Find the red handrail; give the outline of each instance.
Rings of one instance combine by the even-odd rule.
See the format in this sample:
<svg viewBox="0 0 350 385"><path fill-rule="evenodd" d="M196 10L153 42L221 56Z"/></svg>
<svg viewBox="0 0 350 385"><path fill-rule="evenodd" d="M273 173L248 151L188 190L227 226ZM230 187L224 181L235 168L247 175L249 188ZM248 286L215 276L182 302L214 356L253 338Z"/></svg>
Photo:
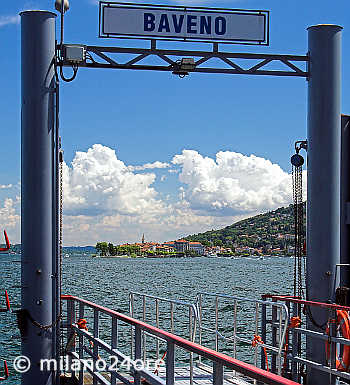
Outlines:
<svg viewBox="0 0 350 385"><path fill-rule="evenodd" d="M5 292L5 298L6 308L4 309L0 308L0 313L3 312L7 312L11 310L11 308L9 298L9 297L6 289Z"/></svg>
<svg viewBox="0 0 350 385"><path fill-rule="evenodd" d="M350 311L350 307L348 306L341 306L343 305L324 303L320 302L303 300L292 296L288 296L274 295L267 294L262 297L265 298L269 298L274 299L279 301L288 302L304 305L317 307L329 309L334 310L341 310Z"/></svg>
<svg viewBox="0 0 350 385"><path fill-rule="evenodd" d="M4 248L0 248L0 252L5 252L9 250L11 245L10 244L6 231L7 230L4 230L4 234L6 245L6 247Z"/></svg>
<svg viewBox="0 0 350 385"><path fill-rule="evenodd" d="M2 381L7 380L9 376L9 372L7 364L7 363L4 359L4 376L2 377L0 377L0 381Z"/></svg>
<svg viewBox="0 0 350 385"><path fill-rule="evenodd" d="M7 291L6 289L5 291L5 299L7 311L10 311L11 309L9 298Z"/></svg>
<svg viewBox="0 0 350 385"><path fill-rule="evenodd" d="M233 358L225 354L213 350L170 333L138 320L126 315L77 297L69 295L62 295L62 300L70 300L77 301L111 316L115 317L124 322L138 327L142 330L146 331L156 336L194 353L198 354L213 361L219 362L225 366L237 371L251 378L260 380L269 385L298 385L298 383L269 372Z"/></svg>

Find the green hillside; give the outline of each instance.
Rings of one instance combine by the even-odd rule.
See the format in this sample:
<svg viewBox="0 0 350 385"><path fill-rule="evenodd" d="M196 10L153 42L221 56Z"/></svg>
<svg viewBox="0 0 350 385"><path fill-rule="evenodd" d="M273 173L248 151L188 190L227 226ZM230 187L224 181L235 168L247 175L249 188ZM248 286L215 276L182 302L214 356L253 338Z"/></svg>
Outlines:
<svg viewBox="0 0 350 385"><path fill-rule="evenodd" d="M249 247L257 249L261 249L265 252L271 249L276 249L287 250L294 246L294 216L293 205L288 206L263 214L258 215L238 222L219 230L214 230L203 233L188 236L185 239L192 241L198 241L207 246L222 246L234 249L245 247ZM304 218L305 216L305 202L304 204Z"/></svg>

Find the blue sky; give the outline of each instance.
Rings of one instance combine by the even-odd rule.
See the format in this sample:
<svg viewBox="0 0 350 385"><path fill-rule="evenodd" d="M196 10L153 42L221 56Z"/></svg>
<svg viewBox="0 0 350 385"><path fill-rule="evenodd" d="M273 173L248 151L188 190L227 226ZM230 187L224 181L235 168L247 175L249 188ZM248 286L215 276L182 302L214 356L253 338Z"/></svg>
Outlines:
<svg viewBox="0 0 350 385"><path fill-rule="evenodd" d="M65 153L65 244L93 244L98 240L109 240L116 243L138 241L144 232L147 239L163 241L193 233L222 227L241 218L288 204L291 198L290 162L294 141L306 138L307 82L302 78L262 77L234 75L194 74L182 80L169 73L116 70L80 69L76 81L61 86L61 123L63 145ZM54 1L27 1L2 2L0 13L0 40L2 56L0 63L1 89L0 117L2 136L0 158L0 229L5 227L14 243L20 241L20 28L18 13L25 9L41 9L54 10ZM307 27L314 24L333 23L343 26L343 86L342 113L349 113L349 94L350 36L350 5L347 0L321 1L242 0L238 1L168 1L167 4L270 10L270 47L227 46L234 52L249 52L295 54L307 53ZM143 42L98 39L98 2L93 0L70 0L71 6L65 20L65 42L98 45L148 46ZM185 44L185 49L210 48L205 45ZM177 43L163 42L161 47L175 47Z"/></svg>

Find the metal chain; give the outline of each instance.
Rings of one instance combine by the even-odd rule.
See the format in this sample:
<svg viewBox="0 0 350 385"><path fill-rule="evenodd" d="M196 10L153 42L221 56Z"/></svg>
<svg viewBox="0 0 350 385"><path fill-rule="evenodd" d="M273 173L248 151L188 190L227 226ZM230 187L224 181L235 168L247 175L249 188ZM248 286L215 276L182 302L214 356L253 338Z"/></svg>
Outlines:
<svg viewBox="0 0 350 385"><path fill-rule="evenodd" d="M31 323L35 326L42 330L48 330L60 323L61 318L60 314L55 321L52 324L48 325L43 325L38 322L35 320L29 315L28 317Z"/></svg>
<svg viewBox="0 0 350 385"><path fill-rule="evenodd" d="M61 149L61 139L60 137L59 149L60 147L59 158L59 182L58 180L59 186L59 270L60 268L59 275L60 278L59 283L59 291L60 297L62 294L62 267L63 245L63 241L62 243L63 237L63 152ZM61 342L60 351L60 355L63 354L64 344L64 338L62 328L60 328L60 338ZM62 300L63 299L59 298L60 304L60 314L62 317Z"/></svg>
<svg viewBox="0 0 350 385"><path fill-rule="evenodd" d="M293 203L294 223L294 235L295 233L294 240L294 275L293 290L293 294L295 298L297 294L296 288L297 286L297 262L296 253L297 245L296 226L296 218L295 211L296 213L295 206L296 197L295 178L295 168L296 167L292 166L292 178L293 198Z"/></svg>
<svg viewBox="0 0 350 385"><path fill-rule="evenodd" d="M298 296L304 299L303 282L303 258L304 258L303 254L304 234L303 223L304 215L302 193L302 167L299 167L297 171L298 177L298 192L297 190L298 198L298 239L298 279L299 282L298 287Z"/></svg>
<svg viewBox="0 0 350 385"><path fill-rule="evenodd" d="M62 243L63 233L63 153L61 139L59 131L59 106L60 102L59 93L59 78L57 70L57 64L59 61L59 54L57 49L56 54L55 79L56 77L56 165L56 200L57 204L56 213L58 217L56 221L56 226L58 245L57 255L59 262L58 270L57 273L59 274L58 289L59 313L58 320L60 320L58 330L57 338L58 338L57 350L58 358L64 355L64 337L62 325L63 314L62 297L61 299L62 291L62 267L63 247ZM63 38L61 38L61 46L63 42ZM62 31L63 29L63 21L62 23ZM63 15L62 11L61 15Z"/></svg>
<svg viewBox="0 0 350 385"><path fill-rule="evenodd" d="M59 248L60 270L60 290L61 292L62 284L62 266L63 244L63 152L64 151L60 150L59 161L60 162L59 167ZM62 314L62 301L60 301L60 311ZM61 145L60 143L60 147L61 149Z"/></svg>
<svg viewBox="0 0 350 385"><path fill-rule="evenodd" d="M17 320L18 326L21 332L22 333L25 327L25 323L27 319L36 327L42 330L48 330L54 327L59 323L61 319L61 315L59 315L53 323L46 325L44 325L35 320L31 315L27 309L20 309L15 311L15 312L17 316Z"/></svg>
<svg viewBox="0 0 350 385"><path fill-rule="evenodd" d="M302 166L293 166L292 172L293 182L293 192L294 214L295 238L294 247L295 245L294 258L295 256L294 265L294 295L303 298L304 296L303 271L305 268L303 265L303 259L304 227L303 229L304 213L302 195Z"/></svg>

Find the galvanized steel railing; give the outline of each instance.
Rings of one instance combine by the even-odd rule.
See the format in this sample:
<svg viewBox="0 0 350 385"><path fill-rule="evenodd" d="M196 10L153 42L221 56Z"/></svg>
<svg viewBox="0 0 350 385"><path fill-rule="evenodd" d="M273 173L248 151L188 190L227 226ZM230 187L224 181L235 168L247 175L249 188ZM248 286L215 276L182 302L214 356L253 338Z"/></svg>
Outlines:
<svg viewBox="0 0 350 385"><path fill-rule="evenodd" d="M262 357L261 364L264 369L266 368L264 353L264 348L268 352L272 352L272 370L280 375L282 371L282 353L287 329L289 322L289 314L287 306L281 303L238 297L222 294L218 294L202 292L197 294L197 299L199 318L199 323L198 327L199 335L199 345L203 343L203 331L215 334L215 350L220 351L219 341L221 340L232 343L233 358L237 358L237 343L240 342L248 346L252 346L253 337L260 335L263 342L256 345L254 353L254 365L258 367L258 349L260 349ZM219 311L219 302L223 300L232 304L233 308L232 316L233 332L233 336L227 336L220 332ZM250 337L239 335L239 312L238 307L244 304L252 305L250 309L253 316L252 329L253 334ZM215 321L215 328L204 326L203 313L204 300L209 298L214 301ZM267 311L270 307L272 330L271 343L267 343L266 323L268 322L267 317ZM247 309L242 308L241 317L247 317Z"/></svg>
<svg viewBox="0 0 350 385"><path fill-rule="evenodd" d="M65 325L70 336L76 336L78 340L78 347L73 343L67 353L69 357L83 360L83 353L89 354L95 365L99 358L99 353L105 352L121 359L129 359L133 381L118 371L114 371L103 374L94 369L87 369L93 379L93 384L115 385L118 380L127 385L141 385L142 378L152 385L175 385L175 351L180 349L204 358L212 364L212 385L224 385L224 369L235 371L247 377L258 381L263 384L278 385L297 385L297 383L238 360L170 333L128 316L74 296L62 296L63 300L67 302L67 317ZM146 332L154 338L158 338L165 342L167 347L165 379L146 369L138 369L137 361L142 359L142 332ZM133 357L128 357L120 351L121 342L118 331L121 323L133 327L133 338L135 346ZM83 318L87 310L93 311L93 322L92 333L78 327L76 317ZM111 343L109 344L100 338L101 328L100 328L102 316L111 322L110 337ZM79 383L83 385L84 377L84 369L79 370ZM89 348L85 346L86 341L90 344Z"/></svg>
<svg viewBox="0 0 350 385"><path fill-rule="evenodd" d="M159 304L162 303L169 307L170 319L170 332L174 334L178 334L175 328L174 316L177 309L183 310L185 308L188 315L188 337L191 342L195 342L196 333L198 321L198 313L197 306L189 302L171 299L135 292L131 292L129 295L129 312L131 317L135 318L135 313L136 307L135 302L139 298L142 302L142 322L150 322L149 317L153 316L147 312L149 302L154 303L154 310L155 326L160 329L160 309ZM194 366L193 357L193 353L190 353L190 385L193 385L193 370ZM159 349L160 345L159 343L161 339L156 336L156 359L158 360L160 357ZM147 332L143 332L142 337L144 349L144 361L146 356L146 338ZM131 333L133 333L132 326L131 328ZM132 352L133 350L133 343L132 345Z"/></svg>
<svg viewBox="0 0 350 385"><path fill-rule="evenodd" d="M337 356L337 349L339 353L345 346L350 346L350 340L342 337L337 336L336 324L337 314L337 310L350 311L350 307L333 304L323 303L304 300L289 296L266 295L262 298L269 298L276 303L279 301L285 303L290 310L292 316L302 315L304 323L309 319L310 324L315 321L310 318L311 309L323 309L328 312L328 317L329 323L328 328L328 332L311 330L304 327L295 327L288 331L292 338L291 349L288 349L286 357L286 365L291 373L293 380L301 382L301 367L302 365L308 368L312 368L346 380L350 380L350 372L337 370L336 364ZM325 358L324 362L315 362L306 358L306 337L318 340L324 343ZM306 309L309 316L304 315L301 311L302 305ZM326 358L326 343L329 347L329 359Z"/></svg>

